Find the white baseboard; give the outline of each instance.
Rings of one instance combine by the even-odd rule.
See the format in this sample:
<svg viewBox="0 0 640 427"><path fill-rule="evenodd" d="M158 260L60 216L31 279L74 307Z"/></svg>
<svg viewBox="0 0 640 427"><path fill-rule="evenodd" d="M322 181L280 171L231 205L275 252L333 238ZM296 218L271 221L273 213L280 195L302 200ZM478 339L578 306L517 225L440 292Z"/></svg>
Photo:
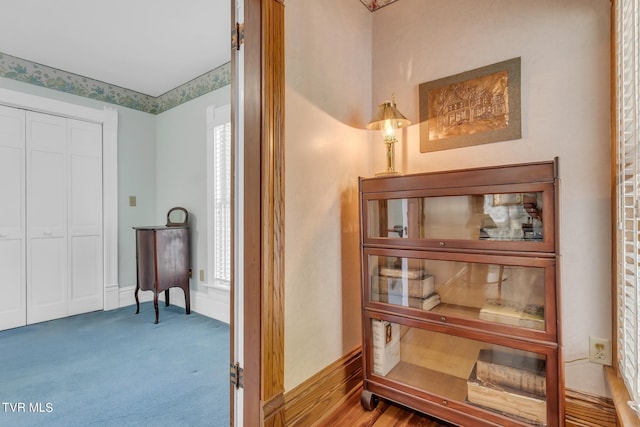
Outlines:
<svg viewBox="0 0 640 427"><path fill-rule="evenodd" d="M119 294L119 288L118 284L113 284L105 286L104 297L104 310L112 310L120 307Z"/></svg>
<svg viewBox="0 0 640 427"><path fill-rule="evenodd" d="M229 292L209 289L208 292L191 291L190 296L191 310L205 316L213 318L228 324L230 323L230 309ZM135 305L135 286L119 288L118 305L120 307ZM178 288L170 288L170 304L185 308L185 301L183 291ZM138 295L140 302L148 302L153 301L153 292L149 291L140 291ZM164 292L159 295L159 301L164 301ZM105 305L105 311L107 306Z"/></svg>

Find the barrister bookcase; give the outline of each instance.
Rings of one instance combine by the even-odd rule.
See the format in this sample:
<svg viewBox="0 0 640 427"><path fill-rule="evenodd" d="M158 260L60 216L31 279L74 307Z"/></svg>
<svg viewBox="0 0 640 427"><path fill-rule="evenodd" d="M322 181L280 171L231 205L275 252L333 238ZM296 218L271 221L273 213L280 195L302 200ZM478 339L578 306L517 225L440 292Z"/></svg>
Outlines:
<svg viewBox="0 0 640 427"><path fill-rule="evenodd" d="M552 161L396 176L360 178L363 347L364 384L361 400L363 406L370 411L383 398L461 426L561 426L564 415L564 384L559 307L558 159Z"/></svg>

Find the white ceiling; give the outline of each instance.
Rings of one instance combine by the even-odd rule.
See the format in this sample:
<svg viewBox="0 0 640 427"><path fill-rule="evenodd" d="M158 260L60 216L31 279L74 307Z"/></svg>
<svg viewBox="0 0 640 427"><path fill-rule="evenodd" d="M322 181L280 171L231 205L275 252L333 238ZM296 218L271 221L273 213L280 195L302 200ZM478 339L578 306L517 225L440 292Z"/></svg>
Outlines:
<svg viewBox="0 0 640 427"><path fill-rule="evenodd" d="M0 52L30 61L153 96L158 96L230 61L230 0L0 0Z"/></svg>

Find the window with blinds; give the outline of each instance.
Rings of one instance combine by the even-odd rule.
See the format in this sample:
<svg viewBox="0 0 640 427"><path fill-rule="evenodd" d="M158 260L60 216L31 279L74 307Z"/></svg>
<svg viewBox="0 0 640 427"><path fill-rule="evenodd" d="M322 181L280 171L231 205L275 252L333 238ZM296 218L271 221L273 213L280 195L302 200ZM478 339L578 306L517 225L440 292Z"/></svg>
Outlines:
<svg viewBox="0 0 640 427"><path fill-rule="evenodd" d="M208 254L207 261L209 273L208 284L216 288L229 289L231 277L231 160L232 148L230 114L230 105L216 108L210 106L207 110L207 250Z"/></svg>
<svg viewBox="0 0 640 427"><path fill-rule="evenodd" d="M615 2L616 96L616 229L616 255L617 287L616 316L617 362L620 373L633 400L640 401L640 379L638 363L640 358L639 320L640 288L640 153L639 147L640 81L639 64L640 60L638 40L639 34L639 0L619 0Z"/></svg>
<svg viewBox="0 0 640 427"><path fill-rule="evenodd" d="M230 244L231 228L230 216L231 212L230 182L231 176L231 123L227 123L214 127L214 243L214 277L218 283L224 283L228 285L230 280L230 267L231 248Z"/></svg>

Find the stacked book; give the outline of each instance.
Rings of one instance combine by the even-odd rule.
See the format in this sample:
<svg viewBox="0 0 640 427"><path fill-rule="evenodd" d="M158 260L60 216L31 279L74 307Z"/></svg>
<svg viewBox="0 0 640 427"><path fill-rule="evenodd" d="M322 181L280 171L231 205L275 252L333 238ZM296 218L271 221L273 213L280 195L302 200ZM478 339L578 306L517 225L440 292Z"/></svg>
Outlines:
<svg viewBox="0 0 640 427"><path fill-rule="evenodd" d="M390 370L398 364L400 360L400 325L398 324L376 319L372 319L372 326L373 363L373 373L384 376L388 374Z"/></svg>
<svg viewBox="0 0 640 427"><path fill-rule="evenodd" d="M546 425L547 417L546 394L546 366L545 359L534 355L487 349L482 349L479 353L478 359L467 382L467 399L470 403L490 409L535 425Z"/></svg>
<svg viewBox="0 0 640 427"><path fill-rule="evenodd" d="M372 277L372 300L396 305L400 305L425 310L429 310L441 303L439 294L435 292L435 284L434 277L421 268L401 268L381 267L379 271L379 275Z"/></svg>
<svg viewBox="0 0 640 427"><path fill-rule="evenodd" d="M544 315L544 306L533 304L521 304L507 300L498 298L496 299L487 299L480 311L479 319L505 324L541 330L545 330Z"/></svg>

